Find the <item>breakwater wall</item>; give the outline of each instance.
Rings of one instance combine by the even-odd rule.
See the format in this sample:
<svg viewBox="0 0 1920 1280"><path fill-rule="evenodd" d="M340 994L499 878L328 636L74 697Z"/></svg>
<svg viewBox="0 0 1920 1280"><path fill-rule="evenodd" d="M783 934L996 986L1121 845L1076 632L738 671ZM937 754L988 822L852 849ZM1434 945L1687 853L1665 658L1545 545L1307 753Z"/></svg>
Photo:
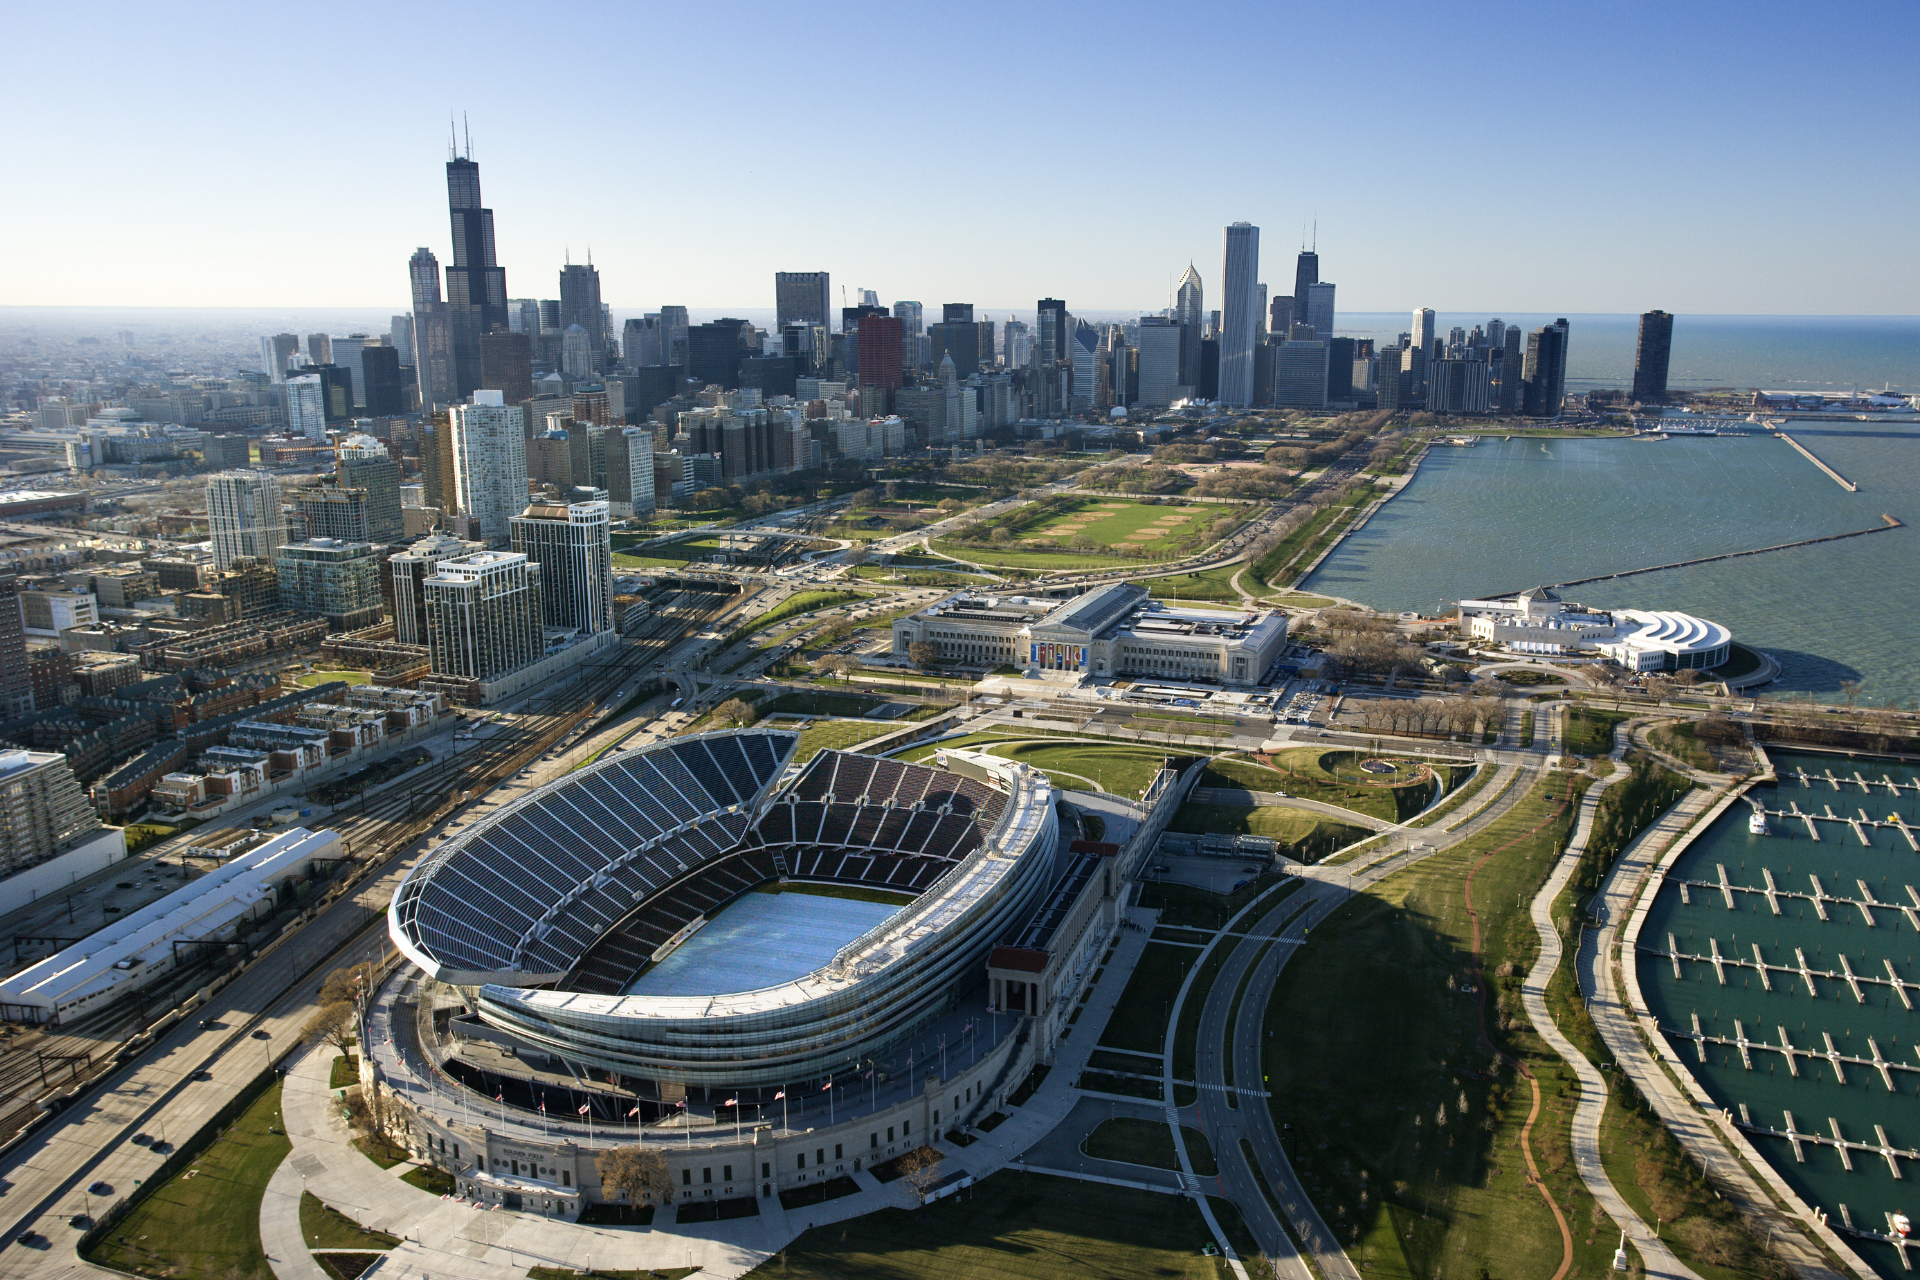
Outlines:
<svg viewBox="0 0 1920 1280"><path fill-rule="evenodd" d="M1859 486L1836 471L1799 442L1783 430L1775 430L1773 433L1810 461L1844 489L1851 493L1859 493Z"/></svg>
<svg viewBox="0 0 1920 1280"><path fill-rule="evenodd" d="M1551 584L1554 589L1576 586L1737 558L1764 554L1885 532L1906 527L1904 523L1883 512L1881 526L1806 539L1759 548L1693 558L1686 560L1598 575ZM1499 599L1518 595L1523 588L1478 598Z"/></svg>

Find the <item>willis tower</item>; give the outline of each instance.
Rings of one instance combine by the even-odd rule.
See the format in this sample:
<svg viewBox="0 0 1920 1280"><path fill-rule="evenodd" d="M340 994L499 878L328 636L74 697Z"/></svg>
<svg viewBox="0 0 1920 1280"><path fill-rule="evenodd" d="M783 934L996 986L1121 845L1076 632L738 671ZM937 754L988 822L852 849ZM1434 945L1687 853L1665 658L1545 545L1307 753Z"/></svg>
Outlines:
<svg viewBox="0 0 1920 1280"><path fill-rule="evenodd" d="M481 385L480 335L509 327L504 270L496 264L492 209L483 207L478 165L470 158L470 142L467 156L449 159L446 170L453 243L453 262L445 269L452 336L455 391L463 400Z"/></svg>

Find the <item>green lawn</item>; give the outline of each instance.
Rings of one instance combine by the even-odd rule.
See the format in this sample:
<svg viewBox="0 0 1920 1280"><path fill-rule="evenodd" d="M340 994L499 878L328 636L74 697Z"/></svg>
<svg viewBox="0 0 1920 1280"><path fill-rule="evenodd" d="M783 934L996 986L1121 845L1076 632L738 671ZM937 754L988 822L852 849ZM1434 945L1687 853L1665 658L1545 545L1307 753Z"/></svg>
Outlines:
<svg viewBox="0 0 1920 1280"><path fill-rule="evenodd" d="M855 694L789 691L781 693L756 709L763 716L786 714L860 717L885 703L886 699Z"/></svg>
<svg viewBox="0 0 1920 1280"><path fill-rule="evenodd" d="M794 763L805 763L820 751L830 749L845 749L901 728L897 723L845 720L815 720L807 722L800 730L800 738L794 759Z"/></svg>
<svg viewBox="0 0 1920 1280"><path fill-rule="evenodd" d="M1263 581L1277 588L1287 588L1344 529L1359 506L1371 501L1374 494L1365 488L1352 497L1330 505L1317 512L1253 564L1248 576L1256 582Z"/></svg>
<svg viewBox="0 0 1920 1280"><path fill-rule="evenodd" d="M1189 803L1183 804L1169 824L1169 830L1194 833L1252 834L1273 838L1282 855L1307 863L1367 836L1368 830L1312 811L1281 806L1242 806Z"/></svg>
<svg viewBox="0 0 1920 1280"><path fill-rule="evenodd" d="M1142 580L1152 597L1164 599L1221 602L1237 602L1240 598L1231 585L1232 578L1245 567L1240 561L1230 564L1180 575Z"/></svg>
<svg viewBox="0 0 1920 1280"><path fill-rule="evenodd" d="M1580 704L1568 709L1565 716L1565 748L1569 753L1584 756L1598 756L1610 753L1614 746L1614 727L1631 718L1632 712L1600 709L1586 704Z"/></svg>
<svg viewBox="0 0 1920 1280"><path fill-rule="evenodd" d="M1197 948L1148 942L1100 1038L1100 1045L1124 1051L1152 1054L1162 1053L1171 1003L1200 952Z"/></svg>
<svg viewBox="0 0 1920 1280"><path fill-rule="evenodd" d="M1647 737L1655 746L1698 770L1709 772L1717 771L1718 766L1709 750L1696 736L1694 724L1688 720L1651 729Z"/></svg>
<svg viewBox="0 0 1920 1280"><path fill-rule="evenodd" d="M359 1083L357 1058L341 1055L334 1058L330 1067L329 1089L336 1090L350 1087Z"/></svg>
<svg viewBox="0 0 1920 1280"><path fill-rule="evenodd" d="M1241 757L1216 758L1208 767L1213 778L1203 778L1199 785L1220 787L1237 785L1256 790L1275 791L1348 809L1386 821L1403 821L1419 813L1428 804L1436 788L1431 779L1420 780L1417 763L1388 757L1397 766L1394 774L1371 775L1357 768L1360 760L1375 758L1361 753L1305 747L1275 753L1272 767Z"/></svg>
<svg viewBox="0 0 1920 1280"><path fill-rule="evenodd" d="M1429 826L1464 806L1497 772L1497 767L1476 765L1452 771L1447 794L1439 803L1424 811L1411 825L1417 826Z"/></svg>
<svg viewBox="0 0 1920 1280"><path fill-rule="evenodd" d="M280 1086L276 1080L196 1160L143 1198L90 1252L87 1260L125 1271L195 1280L274 1280L260 1241L259 1215L266 1184L291 1149L280 1114Z"/></svg>
<svg viewBox="0 0 1920 1280"><path fill-rule="evenodd" d="M1175 1170L1179 1167L1169 1126L1162 1122L1123 1117L1105 1120L1081 1143L1081 1148L1089 1157ZM1203 1176L1217 1176L1218 1168L1207 1137L1201 1130L1182 1125L1182 1135L1194 1173Z"/></svg>
<svg viewBox="0 0 1920 1280"><path fill-rule="evenodd" d="M1161 766L1166 752L1153 748L1083 744L1051 744L1031 743L990 748L991 752L1048 772L1057 786L1075 790L1085 790L1087 778L1109 793L1136 798L1142 796Z"/></svg>
<svg viewBox="0 0 1920 1280"><path fill-rule="evenodd" d="M400 1243L399 1238L383 1232L364 1229L356 1222L309 1192L303 1191L300 1204L300 1219L303 1242L311 1249L344 1249L382 1251L394 1248Z"/></svg>
<svg viewBox="0 0 1920 1280"><path fill-rule="evenodd" d="M1568 1133L1577 1085L1571 1072L1516 1016L1523 973L1538 950L1527 907L1572 824L1580 783L1551 774L1489 829L1363 891L1317 928L1279 976L1266 1022L1287 1032L1265 1044L1263 1071L1296 1170L1351 1256L1374 1276L1478 1280L1488 1259L1505 1275L1552 1275L1562 1262L1562 1239L1553 1214L1529 1178L1519 1139L1533 1098L1527 1081L1485 1047L1489 1039L1537 1076L1544 1100L1529 1140L1549 1193L1575 1229L1572 1262L1584 1277L1606 1273L1616 1237L1572 1168ZM1353 1108L1353 1097L1380 1099L1380 1106Z"/></svg>
<svg viewBox="0 0 1920 1280"><path fill-rule="evenodd" d="M738 626L727 638L728 645L792 618L818 610L869 598L866 593L834 590L812 590L799 592L769 611Z"/></svg>
<svg viewBox="0 0 1920 1280"><path fill-rule="evenodd" d="M313 688L327 683L340 682L356 685L368 683L371 679L371 672L363 670L329 670L313 672L296 677L294 682L303 687Z"/></svg>
<svg viewBox="0 0 1920 1280"><path fill-rule="evenodd" d="M454 1178L443 1170L429 1166L419 1166L402 1175L401 1181L435 1195L447 1195L452 1193L456 1186Z"/></svg>
<svg viewBox="0 0 1920 1280"><path fill-rule="evenodd" d="M1224 1260L1201 1253L1212 1240L1197 1206L1189 1198L1003 1169L967 1191L915 1212L890 1209L807 1231L748 1275L755 1280L903 1280L907 1277L938 1277L942 1280L1213 1280L1230 1274Z"/></svg>

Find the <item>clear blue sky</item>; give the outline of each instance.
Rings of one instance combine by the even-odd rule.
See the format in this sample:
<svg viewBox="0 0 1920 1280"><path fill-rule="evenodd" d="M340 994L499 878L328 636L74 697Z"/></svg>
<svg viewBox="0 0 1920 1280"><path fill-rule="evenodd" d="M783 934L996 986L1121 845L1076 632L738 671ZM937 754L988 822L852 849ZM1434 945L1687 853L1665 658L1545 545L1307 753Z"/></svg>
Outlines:
<svg viewBox="0 0 1920 1280"><path fill-rule="evenodd" d="M421 243L450 259L443 175L449 110L467 112L511 294L553 297L563 253L592 253L613 306L771 307L773 270L828 269L839 284L901 298L1029 310L1045 294L1087 311L1165 306L1169 278L1193 259L1217 304L1223 223L1244 218L1262 227L1262 278L1286 292L1302 224L1317 217L1323 276L1340 284L1340 310L1788 313L1920 313L1911 71L1920 7L1906 0L1838 5L1680 2L1608 4L993 3L963 7L894 3L153 5L110 2L11 7L9 198L0 208L0 302L63 305L403 306L408 254Z"/></svg>

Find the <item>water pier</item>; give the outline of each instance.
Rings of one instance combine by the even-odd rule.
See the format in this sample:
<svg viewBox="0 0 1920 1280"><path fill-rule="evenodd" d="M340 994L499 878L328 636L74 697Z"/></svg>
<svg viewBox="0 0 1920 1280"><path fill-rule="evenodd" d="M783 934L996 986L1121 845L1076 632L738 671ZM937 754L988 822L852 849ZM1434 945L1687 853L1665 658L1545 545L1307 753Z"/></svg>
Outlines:
<svg viewBox="0 0 1920 1280"><path fill-rule="evenodd" d="M1911 885L1903 885L1913 906L1878 900L1863 879L1855 879L1859 898L1837 895L1826 890L1818 875L1809 873L1811 892L1782 889L1775 881L1770 869L1763 868L1764 886L1751 886L1729 882L1724 865L1718 865L1719 879L1711 881L1674 877L1669 881L1677 886L1685 904L1691 905L1690 889L1697 888L1719 893L1728 910L1738 910L1735 895L1755 895L1766 899L1772 915L1781 916L1781 899L1798 899L1810 903L1821 922L1832 922L1827 905L1857 909L1868 928L1878 927L1879 922L1873 913L1874 909L1901 913L1917 933L1920 928L1920 890Z"/></svg>
<svg viewBox="0 0 1920 1280"><path fill-rule="evenodd" d="M1831 478L1844 489L1851 493L1859 493L1859 486L1842 475L1819 458L1785 431L1775 427L1773 433L1810 461L1820 470Z"/></svg>
<svg viewBox="0 0 1920 1280"><path fill-rule="evenodd" d="M1909 1010L1913 1007L1908 991L1920 991L1920 983L1906 981L1899 976L1890 959L1884 961L1887 977L1853 971L1846 956L1839 956L1839 970L1814 968L1805 956L1803 948L1795 948L1795 964L1765 962L1758 943L1753 944L1755 959L1747 960L1720 952L1717 939L1710 939L1710 951L1705 955L1679 949L1675 938L1669 933L1667 949L1640 945L1642 953L1669 959L1677 980L1684 980L1683 962L1708 965L1713 968L1720 986L1728 986L1726 969L1751 970L1759 974L1766 991L1773 991L1768 975L1775 972L1802 980L1811 998L1820 999L1819 980L1847 987L1860 1004L1867 1004L1866 986L1884 986L1900 996L1902 1002Z"/></svg>

